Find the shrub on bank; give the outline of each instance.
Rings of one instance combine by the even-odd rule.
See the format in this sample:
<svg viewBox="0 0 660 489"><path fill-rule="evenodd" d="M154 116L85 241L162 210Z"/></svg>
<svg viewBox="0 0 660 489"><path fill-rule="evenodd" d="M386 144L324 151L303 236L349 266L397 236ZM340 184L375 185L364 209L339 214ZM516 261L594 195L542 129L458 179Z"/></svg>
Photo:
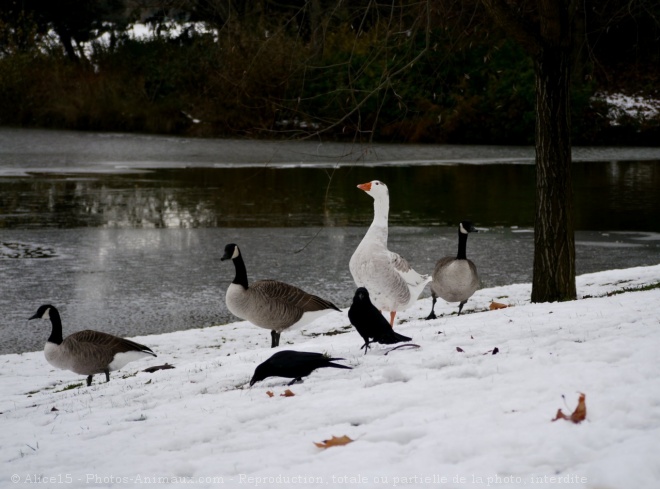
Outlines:
<svg viewBox="0 0 660 489"><path fill-rule="evenodd" d="M57 49L43 47L0 56L0 124L7 125L113 131L127 131L204 136L294 137L324 130L329 137L410 142L437 142L477 144L532 144L534 136L534 79L531 63L514 42L498 39L468 47L456 47L446 32L432 31L428 47L423 33L395 36L377 25L357 37L350 27L339 27L315 43L258 23L228 27L223 36L189 31L175 38L157 37L144 41L121 36L113 45L91 44L87 58L74 63ZM614 123L602 115L608 108L592 100L595 83L577 81L573 91L573 142L579 144L658 144L660 117L639 120L622 118Z"/></svg>

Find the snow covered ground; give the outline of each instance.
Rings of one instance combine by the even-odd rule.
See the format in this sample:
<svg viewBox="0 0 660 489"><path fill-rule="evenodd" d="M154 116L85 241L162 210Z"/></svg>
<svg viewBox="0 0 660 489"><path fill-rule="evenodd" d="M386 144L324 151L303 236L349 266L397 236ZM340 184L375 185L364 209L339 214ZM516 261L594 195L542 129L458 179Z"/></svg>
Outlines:
<svg viewBox="0 0 660 489"><path fill-rule="evenodd" d="M639 95L633 96L620 93L609 93L599 92L594 95L594 99L599 100L603 100L609 104L610 108L607 117L613 125L618 125L621 117L626 116L631 117L640 121L651 119L658 116L660 112L660 100L651 98L646 98Z"/></svg>
<svg viewBox="0 0 660 489"><path fill-rule="evenodd" d="M0 488L39 482L46 487L139 487L147 482L167 487L507 487L641 489L658 487L660 469L660 289L608 294L660 283L660 265L585 275L578 278L579 301L563 303L529 304L530 284L479 290L465 308L469 314L455 316L456 306L438 302L436 313L445 315L429 322L418 319L428 314L431 300L424 299L398 317L397 331L412 337L421 348L393 350L377 345L363 356L360 337L349 325L346 313L331 313L303 331L284 332L281 349L327 352L353 366L353 370L321 369L290 388L296 396L282 397L287 379L271 378L248 388L254 367L272 354L268 332L244 322L203 329L136 338L156 350L158 358L133 362L112 375L110 384L98 375L89 389L81 376L49 367L41 352L0 356L0 467ZM576 407L579 392L586 393L587 419L579 425L562 420L551 422L559 407L568 415ZM346 435L355 441L347 445L321 449L313 443ZM36 335L48 336L50 324L33 321L16 327L33 328ZM145 374L144 368L169 362L177 368ZM492 299L514 307L488 311ZM80 329L63 318L65 334Z"/></svg>

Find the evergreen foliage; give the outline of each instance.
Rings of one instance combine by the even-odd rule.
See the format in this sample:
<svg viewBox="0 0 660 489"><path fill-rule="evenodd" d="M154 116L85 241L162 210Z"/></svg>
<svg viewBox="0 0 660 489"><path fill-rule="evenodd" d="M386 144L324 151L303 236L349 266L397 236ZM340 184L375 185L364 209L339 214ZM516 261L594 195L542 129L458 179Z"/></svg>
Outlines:
<svg viewBox="0 0 660 489"><path fill-rule="evenodd" d="M450 12L422 10L424 6L397 3L375 6L371 2L293 1L288 7L268 1L211 3L194 0L177 2L177 8L140 9L137 1L99 0L57 2L11 0L0 6L0 125L116 131L132 131L203 136L306 137L323 130L327 137L385 141L487 144L532 144L534 136L534 80L532 62L505 33L479 20L477 2L461 2L464 16L473 5L476 19L469 29L452 22ZM613 123L606 116L612 108L592 96L605 89L660 98L657 87L660 76L660 30L652 18L660 18L658 7L619 16L611 1L606 12L590 12L599 33L593 49L585 54L572 88L573 142L577 144L628 144L657 145L660 140L660 117L636 118L623 114ZM139 19L152 22L154 35L146 40L129 36L127 27ZM174 21L182 28L176 36L166 30Z"/></svg>

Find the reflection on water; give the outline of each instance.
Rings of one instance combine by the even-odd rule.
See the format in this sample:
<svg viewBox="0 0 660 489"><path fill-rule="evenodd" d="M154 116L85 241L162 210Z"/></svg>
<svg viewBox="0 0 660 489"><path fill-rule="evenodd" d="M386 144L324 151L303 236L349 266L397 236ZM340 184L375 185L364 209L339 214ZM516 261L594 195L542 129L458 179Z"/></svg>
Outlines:
<svg viewBox="0 0 660 489"><path fill-rule="evenodd" d="M535 169L529 165L492 164L488 165L349 167L332 169L312 168L198 168L153 170L140 173L87 175L36 174L31 176L0 179L0 228L82 227L155 228L336 226L368 224L372 215L371 199L355 187L359 183L378 178L388 184L391 196L390 221L392 225L421 226L454 224L458 219L469 218L479 225L532 226L533 222ZM660 220L656 217L660 204L660 161L625 161L576 163L573 170L577 229L590 230L619 230L660 231Z"/></svg>

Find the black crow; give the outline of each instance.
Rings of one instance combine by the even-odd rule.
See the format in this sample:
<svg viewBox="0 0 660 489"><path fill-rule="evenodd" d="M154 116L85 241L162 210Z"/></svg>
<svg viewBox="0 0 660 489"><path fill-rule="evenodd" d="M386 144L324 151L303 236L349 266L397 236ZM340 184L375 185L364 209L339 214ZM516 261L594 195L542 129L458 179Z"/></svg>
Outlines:
<svg viewBox="0 0 660 489"><path fill-rule="evenodd" d="M375 342L383 344L393 344L408 341L412 339L395 332L379 310L373 305L370 299L368 290L362 286L356 290L351 307L348 312L348 316L351 323L362 337L366 343L360 349L365 348L365 355L369 347L370 343Z"/></svg>
<svg viewBox="0 0 660 489"><path fill-rule="evenodd" d="M257 382L273 376L291 378L294 380L287 385L291 385L297 381L301 381L303 377L307 376L313 371L318 368L330 367L346 369L351 369L352 367L331 363L335 360L345 360L341 358L331 358L321 353L307 352L300 352L288 350L278 352L256 367L254 374L250 382L250 387Z"/></svg>

